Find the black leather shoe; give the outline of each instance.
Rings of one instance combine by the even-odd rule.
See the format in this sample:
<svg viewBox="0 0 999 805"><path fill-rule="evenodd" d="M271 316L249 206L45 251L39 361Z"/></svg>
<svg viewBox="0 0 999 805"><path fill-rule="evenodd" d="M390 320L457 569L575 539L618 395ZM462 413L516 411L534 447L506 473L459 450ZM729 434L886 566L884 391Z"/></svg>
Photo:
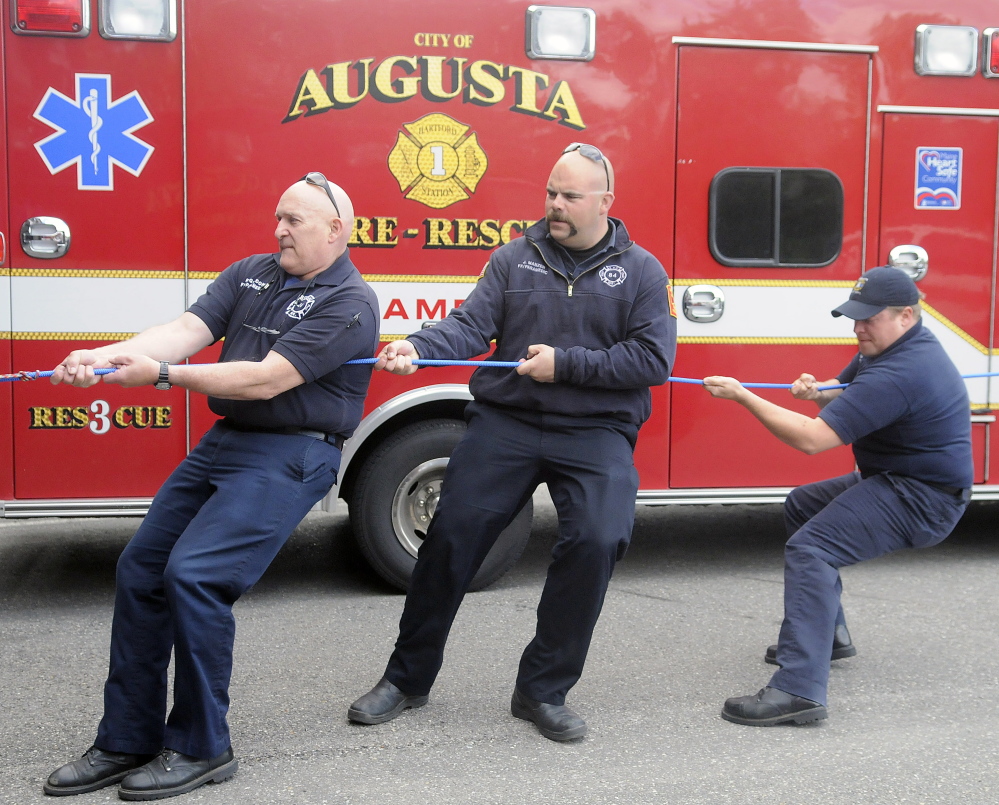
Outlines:
<svg viewBox="0 0 999 805"><path fill-rule="evenodd" d="M771 726L787 723L802 724L827 718L827 708L814 701L799 697L771 687L764 687L756 695L730 698L725 702L721 715L723 719L739 724L753 726Z"/></svg>
<svg viewBox="0 0 999 805"><path fill-rule="evenodd" d="M236 773L238 765L231 748L211 760L195 758L170 749L165 749L151 761L124 778L118 791L121 799L134 801L160 799L187 793L207 783L219 783L229 779Z"/></svg>
<svg viewBox="0 0 999 805"><path fill-rule="evenodd" d="M515 688L511 702L511 712L515 717L533 722L543 736L552 740L563 742L581 738L586 734L587 728L585 721L566 705L553 705L532 700Z"/></svg>
<svg viewBox="0 0 999 805"><path fill-rule="evenodd" d="M348 719L352 722L371 725L383 723L393 719L406 709L423 707L428 701L429 696L409 696L383 677L372 690L355 701L348 710Z"/></svg>
<svg viewBox="0 0 999 805"><path fill-rule="evenodd" d="M836 660L855 656L857 652L850 635L845 624L841 624L836 627L831 655L831 660ZM768 646L766 650L765 657L765 662L774 665L779 665L776 658L777 644Z"/></svg>
<svg viewBox="0 0 999 805"><path fill-rule="evenodd" d="M91 746L80 759L64 765L54 771L43 786L45 794L58 796L73 795L97 790L117 783L134 770L148 762L152 756L110 752Z"/></svg>

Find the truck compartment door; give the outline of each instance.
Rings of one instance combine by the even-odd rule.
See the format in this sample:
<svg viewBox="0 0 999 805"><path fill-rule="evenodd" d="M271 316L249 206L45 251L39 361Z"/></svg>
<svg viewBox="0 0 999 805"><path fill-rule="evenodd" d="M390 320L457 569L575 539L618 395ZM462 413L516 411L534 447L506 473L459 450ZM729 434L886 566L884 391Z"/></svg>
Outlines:
<svg viewBox="0 0 999 805"><path fill-rule="evenodd" d="M997 195L997 149L999 145L999 121L994 110L984 110L982 115L933 113L921 108L883 107L883 134L881 221L878 253L880 262L909 266L926 298L924 302L924 322L942 342L962 374L982 374L995 370L997 363L991 354L995 343L995 290ZM987 445L993 417L991 410L999 400L999 383L995 377L966 380L972 405L976 484L988 480Z"/></svg>
<svg viewBox="0 0 999 805"><path fill-rule="evenodd" d="M120 339L151 325L173 319L184 310L184 195L182 139L181 42L110 38L98 29L104 3L93 3L94 23L78 36L20 35L10 28L11 3L3 3L6 89L5 124L9 172L8 259L11 362L16 370L49 370L72 349ZM186 398L183 390L126 389L101 383L86 391L39 381L12 383L13 456L13 489L2 489L4 499L150 497L186 451ZM22 225L30 221L28 238L22 248L19 236Z"/></svg>
<svg viewBox="0 0 999 805"><path fill-rule="evenodd" d="M829 52L775 48L759 42L733 48L683 43L679 55L674 282L678 309L679 344L676 374L687 377L726 375L745 381L789 383L805 372L829 379L846 365L856 345L850 325L829 315L844 298L863 267L870 54L852 49ZM808 457L776 441L744 408L711 398L697 385L672 385L670 484L672 488L790 486L850 471L854 462L848 448ZM763 390L761 395L814 417L816 406L797 403L784 390ZM813 239L813 222L829 228L823 238Z"/></svg>

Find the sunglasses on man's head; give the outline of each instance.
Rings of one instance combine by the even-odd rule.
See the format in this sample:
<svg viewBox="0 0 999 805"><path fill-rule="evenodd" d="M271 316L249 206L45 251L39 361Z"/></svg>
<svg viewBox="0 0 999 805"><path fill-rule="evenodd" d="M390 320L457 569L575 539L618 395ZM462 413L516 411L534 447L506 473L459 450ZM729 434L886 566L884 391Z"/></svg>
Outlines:
<svg viewBox="0 0 999 805"><path fill-rule="evenodd" d="M329 184L325 176L319 172L310 172L303 177L300 181L304 181L308 184L318 187L324 190L334 207L339 217L341 215L336 201L334 197Z"/></svg>
<svg viewBox="0 0 999 805"><path fill-rule="evenodd" d="M609 183L609 172L606 159L600 150L594 146L589 144L575 142L564 148L563 155L572 152L577 151L583 156L593 161L601 163L603 165L607 182L607 191L609 192L610 188Z"/></svg>

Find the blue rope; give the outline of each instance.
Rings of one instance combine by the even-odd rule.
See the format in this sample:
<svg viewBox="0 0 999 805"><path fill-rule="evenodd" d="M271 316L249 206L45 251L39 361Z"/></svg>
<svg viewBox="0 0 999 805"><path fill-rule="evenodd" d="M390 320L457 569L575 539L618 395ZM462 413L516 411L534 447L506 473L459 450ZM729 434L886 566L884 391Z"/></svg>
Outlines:
<svg viewBox="0 0 999 805"><path fill-rule="evenodd" d="M4 375L0 375L0 382L8 382L22 380L33 380L50 377L54 374L54 370L45 370L43 371L23 371ZM103 375L112 373L117 371L116 367L111 367L107 368L99 368L94 370L94 375Z"/></svg>
<svg viewBox="0 0 999 805"><path fill-rule="evenodd" d="M739 383L746 388L765 388L790 389L793 384L763 383L747 383ZM703 385L703 379L698 379L674 377L670 377L669 382ZM847 384L838 384L818 387L818 390L822 390L842 388L846 388Z"/></svg>
<svg viewBox="0 0 999 805"><path fill-rule="evenodd" d="M452 366L470 366L482 368L515 368L520 365L520 361L456 360L428 359L417 359L412 361L413 365L433 367ZM44 371L24 371L0 376L0 382L23 380L31 380L50 377L55 373L52 369ZM740 383L744 388L759 388L790 389L793 384L781 383L747 383ZM703 385L703 379L676 377L669 377L669 382L688 384ZM377 358L347 360L344 364L355 365L367 365L377 363ZM999 376L999 372L962 375L963 379L994 377ZM94 375L105 375L117 371L115 367L94 369ZM846 388L848 384L819 386L818 391Z"/></svg>

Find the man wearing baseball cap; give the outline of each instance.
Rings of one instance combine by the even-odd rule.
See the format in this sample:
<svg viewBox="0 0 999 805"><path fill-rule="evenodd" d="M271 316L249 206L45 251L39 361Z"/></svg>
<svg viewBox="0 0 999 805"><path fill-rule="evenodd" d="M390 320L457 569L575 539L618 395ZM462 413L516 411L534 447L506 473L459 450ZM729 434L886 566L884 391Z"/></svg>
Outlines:
<svg viewBox="0 0 999 805"><path fill-rule="evenodd" d="M713 397L734 400L752 413L776 438L809 455L846 444L852 445L858 470L845 476L799 487L788 496L783 509L789 538L785 551L784 617L773 661L780 667L763 689L753 695L727 699L721 714L726 721L752 726L801 723L827 718L826 697L830 659L855 654L842 616L840 568L901 549L933 546L948 536L968 505L973 476L970 434L970 404L963 380L935 336L921 324L920 293L912 279L901 270L886 265L869 270L858 279L847 301L831 313L853 319L859 352L837 377L820 383L810 374L802 374L790 388L794 398L815 401L820 410L815 419L764 400L729 377L708 377L702 382Z"/></svg>

